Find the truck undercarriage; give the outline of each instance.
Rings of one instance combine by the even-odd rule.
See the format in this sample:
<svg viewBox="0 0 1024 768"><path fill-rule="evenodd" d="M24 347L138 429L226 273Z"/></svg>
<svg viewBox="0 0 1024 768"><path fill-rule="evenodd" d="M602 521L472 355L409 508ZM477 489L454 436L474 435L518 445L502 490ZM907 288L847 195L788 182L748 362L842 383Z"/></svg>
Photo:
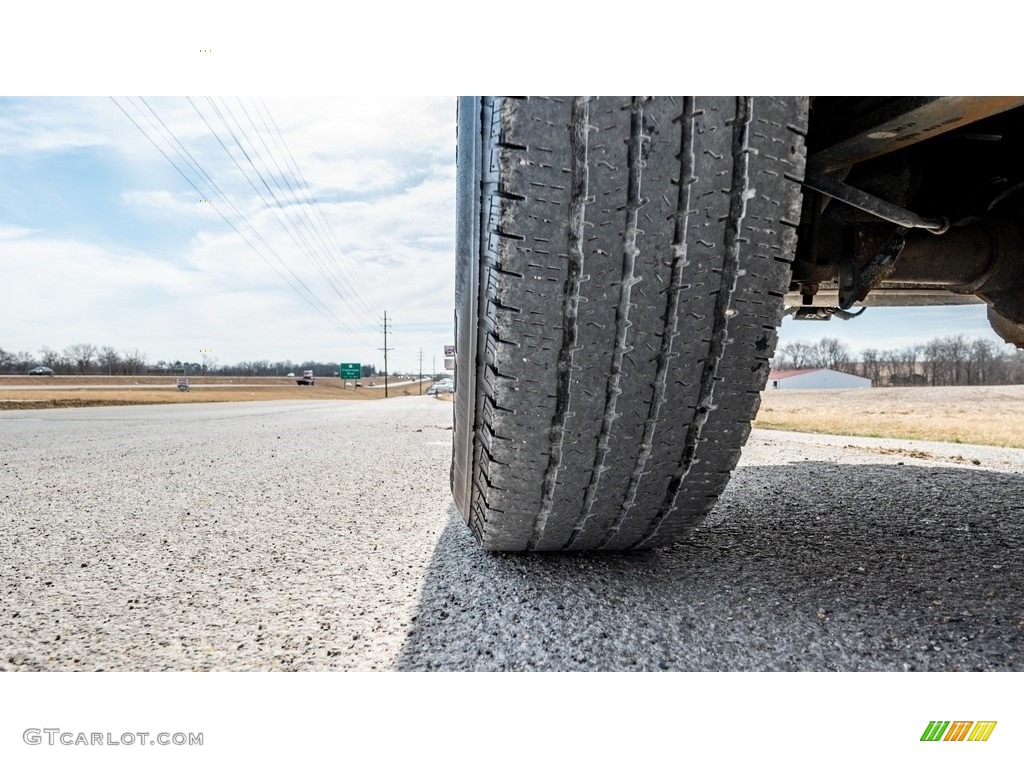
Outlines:
<svg viewBox="0 0 1024 768"><path fill-rule="evenodd" d="M1024 347L1024 236L1020 222L1024 200L1024 97L818 97L811 99L807 138L807 164L792 281L786 299L790 316L813 321L852 317L851 309L858 306L896 306L986 303L992 328L1007 342Z"/></svg>

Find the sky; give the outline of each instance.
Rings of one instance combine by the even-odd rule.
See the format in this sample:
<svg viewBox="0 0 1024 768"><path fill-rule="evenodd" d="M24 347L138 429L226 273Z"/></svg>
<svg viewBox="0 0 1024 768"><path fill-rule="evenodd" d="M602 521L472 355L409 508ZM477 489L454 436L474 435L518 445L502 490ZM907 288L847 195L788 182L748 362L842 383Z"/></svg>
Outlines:
<svg viewBox="0 0 1024 768"><path fill-rule="evenodd" d="M897 349L924 343L936 337L961 335L968 339L982 338L995 342L1000 349L1015 350L992 331L986 316L985 305L961 305L928 307L867 307L861 316L845 321L834 318L827 321L797 321L790 317L784 318L779 330L778 346L798 341L816 343L826 337L837 339L846 346L856 360L864 349L884 350Z"/></svg>
<svg viewBox="0 0 1024 768"><path fill-rule="evenodd" d="M547 3L524 0L517 15L467 2L442 8L409 7L397 22L388 8L362 8L345 30L322 19L326 4L295 0L286 14L252 12L241 22L233 7L183 0L154 27L139 8L126 0L101 0L89 6L67 2L11 6L0 34L0 159L0 348L18 353L85 342L145 352L150 362L207 356L220 363L313 359L383 365L383 312L391 325L389 368L400 371L417 369L422 348L425 370L442 364L443 348L453 337L455 94L486 92L646 91L884 93L913 91L979 93L1014 89L989 77L985 83L937 51L917 51L928 67L874 70L806 67L809 57L832 58L828 36L764 53L762 29L777 22L778 6L753 4L746 9L746 24L729 32L735 49L748 52L712 67L680 68L678 63L718 56L715 36L689 36L681 51L675 25L661 23L645 27L643 67L623 66L619 58L584 55L533 31L530 20L541 14L552 29L571 28L591 45L612 44L614 27ZM954 333L994 339L981 306L869 310L855 321L782 322L779 343L837 337L855 354L866 348L899 347ZM157 115L220 189L214 192L165 140L157 139L200 189L193 188L117 105L157 138ZM517 43L510 58L478 59L484 29ZM280 199L270 197L218 115L220 111ZM689 26L718 22L711 7L687 10ZM300 201L276 187L287 174ZM222 217L230 219L259 246L259 254Z"/></svg>
<svg viewBox="0 0 1024 768"><path fill-rule="evenodd" d="M453 343L455 110L454 97L350 98L324 97L0 98L0 262L5 288L0 317L0 348L36 352L44 345L60 350L77 341L143 351L150 360L201 360L200 349L223 364L252 359L333 361L383 365L383 315L388 312L390 370L414 371L422 348L425 368L443 367L444 345ZM165 159L147 134L171 157Z"/></svg>
<svg viewBox="0 0 1024 768"><path fill-rule="evenodd" d="M0 98L0 268L5 277L4 301L0 307L0 349L37 353L44 346L59 350L79 341L146 353L150 363L179 360L234 363L246 360L355 362L383 367L383 317L387 311L390 371L418 371L422 349L424 371L443 370L443 347L453 343L455 131L455 97L245 97ZM981 307L871 308L856 320L821 323L784 320L778 343L836 337L855 355L864 349L900 347L955 333L997 340Z"/></svg>

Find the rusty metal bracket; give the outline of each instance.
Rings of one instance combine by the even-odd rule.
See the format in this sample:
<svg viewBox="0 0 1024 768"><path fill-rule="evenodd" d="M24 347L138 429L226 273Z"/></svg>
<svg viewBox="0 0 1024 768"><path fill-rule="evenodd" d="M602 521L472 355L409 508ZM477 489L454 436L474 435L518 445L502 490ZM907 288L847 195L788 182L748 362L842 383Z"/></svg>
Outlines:
<svg viewBox="0 0 1024 768"><path fill-rule="evenodd" d="M837 317L842 320L849 320L860 316L867 309L863 306L858 312L849 312L839 308L833 307L790 307L785 314L791 316L796 320L815 321L828 321L833 317Z"/></svg>
<svg viewBox="0 0 1024 768"><path fill-rule="evenodd" d="M846 311L856 303L863 300L873 290L894 273L897 259L906 245L907 228L897 227L887 239L877 254L863 267L859 267L852 257L840 265L839 308Z"/></svg>
<svg viewBox="0 0 1024 768"><path fill-rule="evenodd" d="M873 158L903 149L989 117L1024 105L1024 96L999 97L926 96L922 97L815 97L812 114L811 144L807 161L807 171L820 172L838 171Z"/></svg>
<svg viewBox="0 0 1024 768"><path fill-rule="evenodd" d="M907 229L918 228L927 230L935 234L942 234L949 230L950 222L944 218L926 218L855 188L820 174L808 173L804 180L804 186L852 206L881 219L891 222Z"/></svg>

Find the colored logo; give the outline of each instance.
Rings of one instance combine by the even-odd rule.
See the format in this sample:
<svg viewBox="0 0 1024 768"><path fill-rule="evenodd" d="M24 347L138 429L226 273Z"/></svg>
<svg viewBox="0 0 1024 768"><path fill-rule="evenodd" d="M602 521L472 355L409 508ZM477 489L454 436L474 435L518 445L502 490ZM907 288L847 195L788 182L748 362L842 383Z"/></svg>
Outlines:
<svg viewBox="0 0 1024 768"><path fill-rule="evenodd" d="M925 741L987 741L998 721L930 721L920 740Z"/></svg>

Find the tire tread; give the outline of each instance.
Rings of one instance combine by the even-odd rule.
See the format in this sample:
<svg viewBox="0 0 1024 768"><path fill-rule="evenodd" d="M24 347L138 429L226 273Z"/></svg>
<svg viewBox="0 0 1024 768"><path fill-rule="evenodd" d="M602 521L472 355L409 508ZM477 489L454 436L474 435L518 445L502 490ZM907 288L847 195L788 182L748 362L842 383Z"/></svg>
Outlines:
<svg viewBox="0 0 1024 768"><path fill-rule="evenodd" d="M478 343L476 363L478 374L472 397L476 414L471 457L456 451L452 478L470 472L467 522L486 550L622 549L666 545L685 535L712 507L736 463L767 376L795 244L803 167L807 104L803 99L733 98L507 99L482 98L478 124L481 130Z"/></svg>

